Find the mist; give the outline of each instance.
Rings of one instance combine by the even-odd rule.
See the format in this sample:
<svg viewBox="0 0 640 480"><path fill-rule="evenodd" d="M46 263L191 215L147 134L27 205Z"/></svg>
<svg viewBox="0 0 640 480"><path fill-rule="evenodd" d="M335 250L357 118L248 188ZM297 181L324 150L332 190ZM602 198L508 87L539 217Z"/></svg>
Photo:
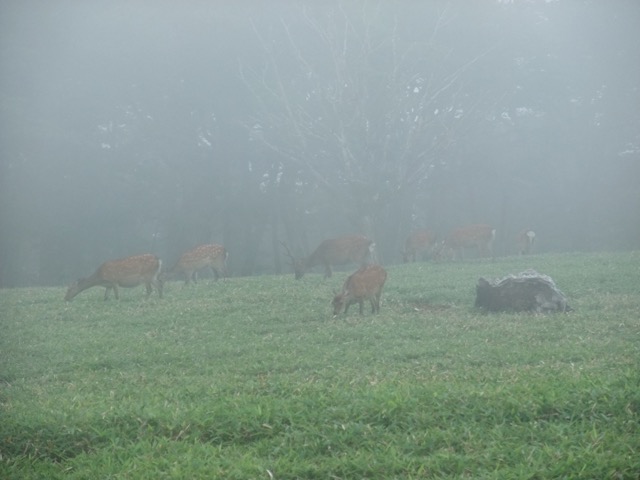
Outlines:
<svg viewBox="0 0 640 480"><path fill-rule="evenodd" d="M444 235L461 224L488 223L497 229L496 255L516 255L515 237L524 227L536 230L536 253L640 249L640 4L636 1L505 0L404 2L338 1L282 1L270 2L82 2L6 1L0 7L0 286L61 285L93 271L104 260L151 252L170 264L185 250L201 243L222 243L229 251L229 268L234 276L289 272L282 243L301 254L310 252L323 239L356 232L374 239L381 264L400 263L403 241L411 231L427 228Z"/></svg>

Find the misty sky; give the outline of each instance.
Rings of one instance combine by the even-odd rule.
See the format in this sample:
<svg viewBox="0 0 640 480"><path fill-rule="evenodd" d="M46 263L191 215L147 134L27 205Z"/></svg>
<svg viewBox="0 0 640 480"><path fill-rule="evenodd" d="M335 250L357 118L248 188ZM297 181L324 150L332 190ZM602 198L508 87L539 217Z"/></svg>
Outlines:
<svg viewBox="0 0 640 480"><path fill-rule="evenodd" d="M235 274L274 272L281 269L278 246L284 240L299 252L308 252L324 238L355 231L374 237L386 264L399 261L399 248L409 231L428 227L444 235L456 226L482 222L498 227L500 254L513 254L513 236L524 227L539 231L540 251L640 248L640 1L499 1L281 2L156 2L6 1L0 7L0 115L1 135L0 285L65 282L106 259L149 251L170 260L197 243L225 242Z"/></svg>

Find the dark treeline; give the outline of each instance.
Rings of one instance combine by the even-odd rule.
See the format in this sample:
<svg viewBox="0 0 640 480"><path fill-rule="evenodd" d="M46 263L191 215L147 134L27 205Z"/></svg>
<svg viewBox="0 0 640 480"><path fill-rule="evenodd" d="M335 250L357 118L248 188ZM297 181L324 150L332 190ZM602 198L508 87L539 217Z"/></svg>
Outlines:
<svg viewBox="0 0 640 480"><path fill-rule="evenodd" d="M406 234L427 227L443 235L456 226L488 222L497 229L496 254L515 254L514 237L523 227L536 229L539 251L640 248L640 33L640 4L632 0L611 2L583 1L374 2L370 1L284 2L4 2L0 8L0 286L61 284L92 272L101 261L150 251L172 264L182 251L201 243L219 242L227 247L233 276L288 271L281 241L298 253L308 253L324 238L357 231L374 239L381 263L398 263Z"/></svg>

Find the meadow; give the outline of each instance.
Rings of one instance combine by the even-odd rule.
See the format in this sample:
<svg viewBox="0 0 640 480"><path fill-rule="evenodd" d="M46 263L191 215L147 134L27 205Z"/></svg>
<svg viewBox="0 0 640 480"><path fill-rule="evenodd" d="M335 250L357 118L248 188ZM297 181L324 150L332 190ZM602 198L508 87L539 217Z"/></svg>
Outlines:
<svg viewBox="0 0 640 480"><path fill-rule="evenodd" d="M309 479L474 478L493 479L638 479L640 469L640 252L551 254L445 263L422 262L389 266L380 314L359 316L354 305L347 315L332 318L330 300L349 272L338 272L325 281L319 271L295 282L293 274L204 281L184 289L179 281L166 284L165 297L144 299L144 288L122 289L120 300L102 301L104 288L92 288L66 304L63 288L0 289L0 479ZM552 277L568 298L572 313L549 315L514 313L487 314L473 307L477 277L499 277L531 267Z"/></svg>

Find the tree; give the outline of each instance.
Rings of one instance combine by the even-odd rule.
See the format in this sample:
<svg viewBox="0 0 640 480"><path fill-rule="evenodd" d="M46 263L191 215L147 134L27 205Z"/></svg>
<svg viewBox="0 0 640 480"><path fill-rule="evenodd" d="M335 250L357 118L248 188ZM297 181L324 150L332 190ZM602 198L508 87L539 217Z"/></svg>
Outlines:
<svg viewBox="0 0 640 480"><path fill-rule="evenodd" d="M260 135L255 138L280 161L293 180L304 187L304 196L299 203L301 211L317 211L318 196L308 194L319 190L323 205L337 218L329 229L336 229L347 220L351 227L375 238L390 258L397 245L396 232L409 228L413 206L419 192L424 191L453 157L458 137L477 123L476 111L487 93L469 88L469 71L492 50L490 45L478 45L473 51L460 53L440 42L440 35L451 35L450 26L459 13L447 1L413 6L401 12L394 4L363 2L339 2L320 7L305 5L289 16L283 15L269 25L253 23L253 29L263 52L264 62L258 67L240 64L241 78L260 106L246 126L250 129L259 126ZM427 23L416 23L415 17L427 19Z"/></svg>

